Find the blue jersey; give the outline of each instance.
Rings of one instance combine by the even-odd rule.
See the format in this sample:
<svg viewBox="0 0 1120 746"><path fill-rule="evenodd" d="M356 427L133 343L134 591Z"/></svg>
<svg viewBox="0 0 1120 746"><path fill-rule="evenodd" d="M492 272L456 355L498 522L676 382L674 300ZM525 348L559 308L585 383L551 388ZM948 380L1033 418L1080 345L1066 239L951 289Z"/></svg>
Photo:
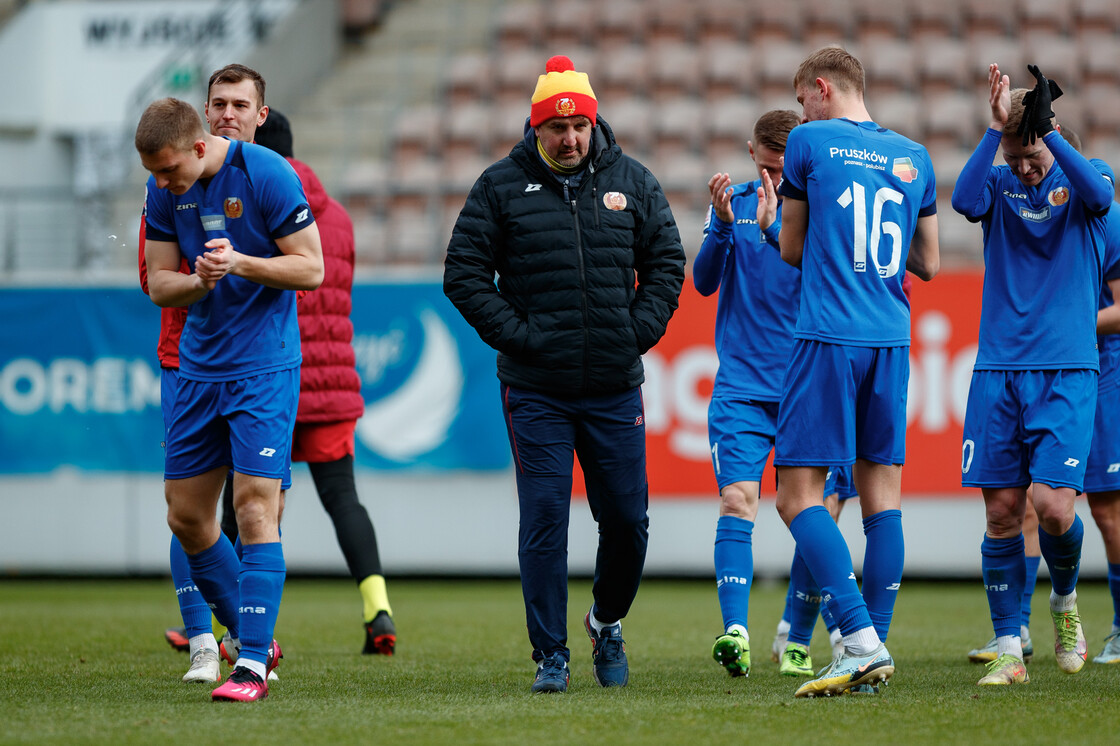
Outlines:
<svg viewBox="0 0 1120 746"><path fill-rule="evenodd" d="M231 141L224 163L207 185L197 182L181 197L155 186L154 177L148 180L146 200L147 240L175 242L193 270L196 259L208 250L203 245L211 239L226 237L238 253L260 257L275 257L281 253L274 240L299 231L314 222L298 176L284 158L264 147ZM302 361L294 291L276 289L229 274L218 282L213 290L190 306L180 343L180 373L184 378L202 381L228 381L298 367Z"/></svg>
<svg viewBox="0 0 1120 746"><path fill-rule="evenodd" d="M782 260L777 242L780 225L780 202L778 218L765 232L761 231L756 218L758 201L756 192L761 180L732 186L731 208L736 217L734 225L724 222L710 210L702 245L693 266L693 279L699 292L707 296L719 289L714 343L720 360L711 397L775 402L780 400L782 380L792 348L800 291L800 272Z"/></svg>
<svg viewBox="0 0 1120 746"><path fill-rule="evenodd" d="M1000 131L989 129L958 179L953 196L954 208L983 227L985 269L976 370L1016 370L1099 369L1095 322L1101 291L1106 215L1113 196L1111 169L1100 160L1085 161L1056 131L1044 139L1055 159L1038 186L1026 186L1007 165L991 165L1001 138Z"/></svg>
<svg viewBox="0 0 1120 746"><path fill-rule="evenodd" d="M800 312L795 334L796 338L862 347L893 347L910 345L910 305L902 287L908 253L919 217L936 214L936 185L930 157L923 146L872 122L832 119L805 123L791 130L787 143L781 192L784 196L808 202L809 219L802 258Z"/></svg>
<svg viewBox="0 0 1120 746"><path fill-rule="evenodd" d="M1104 309L1114 305L1115 299L1107 282L1120 278L1120 205L1113 201L1107 217L1105 249L1103 269L1104 273L1098 309ZM1099 388L1110 387L1120 385L1120 334L1111 334L1098 337L1098 345L1100 368Z"/></svg>

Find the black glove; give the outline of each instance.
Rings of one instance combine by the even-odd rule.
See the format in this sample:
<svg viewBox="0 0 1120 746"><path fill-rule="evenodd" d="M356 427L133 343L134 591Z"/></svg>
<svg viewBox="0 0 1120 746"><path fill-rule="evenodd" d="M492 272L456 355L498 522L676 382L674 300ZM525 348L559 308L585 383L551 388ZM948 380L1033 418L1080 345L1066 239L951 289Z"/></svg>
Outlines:
<svg viewBox="0 0 1120 746"><path fill-rule="evenodd" d="M1049 80L1043 75L1037 65L1028 64L1027 69L1036 79L1036 86L1023 97L1024 111L1022 119L1016 133L1022 135L1023 146L1034 143L1038 137L1042 137L1054 129L1051 121L1054 116L1052 102L1063 94L1062 90L1055 81Z"/></svg>

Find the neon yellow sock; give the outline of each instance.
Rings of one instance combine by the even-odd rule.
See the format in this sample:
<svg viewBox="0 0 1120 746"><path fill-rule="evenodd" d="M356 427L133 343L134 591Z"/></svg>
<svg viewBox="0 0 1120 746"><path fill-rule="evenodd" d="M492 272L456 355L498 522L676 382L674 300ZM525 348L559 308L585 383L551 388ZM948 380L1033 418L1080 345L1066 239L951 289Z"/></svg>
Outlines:
<svg viewBox="0 0 1120 746"><path fill-rule="evenodd" d="M370 575L361 581L358 586L363 602L363 618L367 623L373 620L379 611L384 610L392 617L392 611L388 599L386 585L384 577L380 575Z"/></svg>
<svg viewBox="0 0 1120 746"><path fill-rule="evenodd" d="M219 643L227 630L217 619L216 616L212 616L212 630L215 638Z"/></svg>

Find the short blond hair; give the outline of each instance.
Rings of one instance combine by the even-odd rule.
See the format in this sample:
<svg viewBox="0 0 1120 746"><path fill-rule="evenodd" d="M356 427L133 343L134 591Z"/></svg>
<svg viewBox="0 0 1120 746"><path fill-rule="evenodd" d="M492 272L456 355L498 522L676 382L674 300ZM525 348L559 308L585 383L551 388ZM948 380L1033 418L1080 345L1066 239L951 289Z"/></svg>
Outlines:
<svg viewBox="0 0 1120 746"><path fill-rule="evenodd" d="M861 98L865 90L865 73L862 64L855 56L838 46L826 46L811 53L801 64L794 75L794 90L810 85L816 78L823 78L828 80L841 91L857 93Z"/></svg>
<svg viewBox="0 0 1120 746"><path fill-rule="evenodd" d="M135 148L142 155L154 155L169 146L182 151L190 149L194 142L204 138L204 132L201 120L196 110L187 102L173 98L164 98L156 101L149 105L142 116L136 130L134 141Z"/></svg>
<svg viewBox="0 0 1120 746"><path fill-rule="evenodd" d="M753 142L756 147L761 145L779 153L784 153L789 132L801 122L801 117L796 112L789 110L772 110L763 114L756 122L753 132Z"/></svg>
<svg viewBox="0 0 1120 746"><path fill-rule="evenodd" d="M1024 98L1030 89L1022 88L1018 88L1010 91L1010 104L1008 112L1008 118L1003 131L1005 135L1017 134L1021 122L1025 112ZM1056 125L1056 118L1051 118L1051 124Z"/></svg>

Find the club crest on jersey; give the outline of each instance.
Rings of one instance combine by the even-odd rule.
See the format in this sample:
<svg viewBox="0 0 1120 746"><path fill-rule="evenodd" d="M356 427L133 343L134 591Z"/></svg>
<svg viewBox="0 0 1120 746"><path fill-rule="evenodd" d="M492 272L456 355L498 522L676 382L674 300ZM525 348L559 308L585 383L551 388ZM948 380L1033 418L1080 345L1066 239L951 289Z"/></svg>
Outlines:
<svg viewBox="0 0 1120 746"><path fill-rule="evenodd" d="M894 160L891 173L905 183L910 183L916 179L918 175L918 171L913 164L911 158L907 157L901 157Z"/></svg>
<svg viewBox="0 0 1120 746"><path fill-rule="evenodd" d="M561 97L556 102L555 109L558 116L563 117L570 117L575 113L576 107L575 101L569 97Z"/></svg>
<svg viewBox="0 0 1120 746"><path fill-rule="evenodd" d="M1049 204L1053 206L1059 206L1065 204L1069 199L1069 190L1065 187L1058 187L1050 192L1047 197Z"/></svg>
<svg viewBox="0 0 1120 746"><path fill-rule="evenodd" d="M603 201L606 208L613 211L620 211L625 209L627 205L627 199L625 195L620 192L612 192L604 193Z"/></svg>
<svg viewBox="0 0 1120 746"><path fill-rule="evenodd" d="M227 197L224 202L224 211L227 218L233 219L241 217L243 213L243 205L240 199L236 197Z"/></svg>

